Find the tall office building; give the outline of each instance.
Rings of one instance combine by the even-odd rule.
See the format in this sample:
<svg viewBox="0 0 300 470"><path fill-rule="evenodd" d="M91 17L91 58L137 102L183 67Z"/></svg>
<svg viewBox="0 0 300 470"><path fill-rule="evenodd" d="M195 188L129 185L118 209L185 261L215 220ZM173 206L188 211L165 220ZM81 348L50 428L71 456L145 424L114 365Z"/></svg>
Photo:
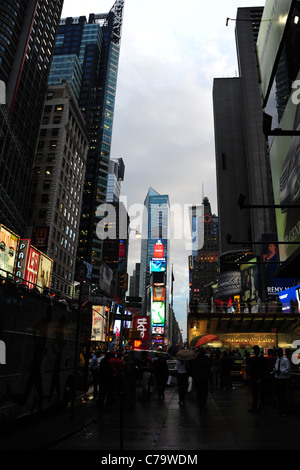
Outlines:
<svg viewBox="0 0 300 470"><path fill-rule="evenodd" d="M63 0L52 1L46 0L26 0L19 2L12 0L0 0L0 79L6 84L6 105L2 103L1 120L0 124L2 129L0 144L1 185L0 198L0 213L1 221L22 235L25 226L30 190L32 169L40 123L47 86L48 77L53 49L63 4Z"/></svg>
<svg viewBox="0 0 300 470"><path fill-rule="evenodd" d="M190 293L189 297L190 303L190 310L199 309L199 305L206 306L210 306L213 293L212 285L216 282L218 271L219 243L218 217L211 212L211 206L207 196L203 200L203 213L202 217L203 223L203 242L196 251L195 249L189 259L190 287Z"/></svg>
<svg viewBox="0 0 300 470"><path fill-rule="evenodd" d="M241 242L239 248L249 248L250 241L261 242L261 234L274 232L274 213L260 209L253 211L246 209L240 210L238 203L240 193L245 196L248 204L265 205L273 203L271 183L271 175L266 140L263 131L263 121L259 83L259 74L255 50L263 7L238 8L236 23L236 40L239 69L239 77L224 79L215 78L213 90L217 179L218 201L218 212L220 219L220 253L233 249L228 242L227 234L231 235L233 240ZM254 249L260 254L262 246L257 244Z"/></svg>
<svg viewBox="0 0 300 470"><path fill-rule="evenodd" d="M155 286L163 288L163 299L160 303L163 307L163 311L154 312L164 320L161 322L163 325L163 334L166 334L166 326L168 321L169 309L170 281L169 256L170 249L169 242L170 211L168 195L161 195L152 188L149 188L144 204L144 209L142 227L141 256L140 269L140 295L142 299L142 314L153 315L151 311ZM155 258L162 260L155 262L155 267L152 261ZM154 279L155 276L160 278L157 283ZM158 307L158 303L154 303L155 307ZM154 326L151 333L154 333Z"/></svg>
<svg viewBox="0 0 300 470"><path fill-rule="evenodd" d="M122 157L118 159L111 159L109 163L109 168L107 188L106 201L109 202L115 202L119 201L121 190L121 183L124 179L125 167Z"/></svg>
<svg viewBox="0 0 300 470"><path fill-rule="evenodd" d="M289 55L291 74L296 79L295 69L296 62L290 57L290 52L283 47L281 55L276 58L276 74L270 59L273 55L277 45L277 36L273 29L271 34L265 27L280 24L283 29L289 10L293 11L293 6L279 3L275 6L271 0L266 2L267 11L263 7L238 8L235 24L236 41L239 69L239 77L224 79L215 79L213 93L215 132L218 202L218 211L220 223L220 260L219 295L225 297L236 296L237 300L250 300L254 302L259 298L264 302L277 298L278 292L289 285L284 280L268 275L259 263L267 254L269 244L275 245L277 241L276 224L270 155L270 142L266 136L266 122L263 109L266 105L275 117L273 125L277 125L281 117L288 96L285 90L290 86L284 62ZM265 91L264 75L276 77L277 89L272 85L269 102L263 103L263 95ZM298 33L294 24L287 34L289 44L296 44ZM247 275L246 261L251 261L251 287L244 280ZM275 41L275 49L268 48L271 41ZM267 64L267 70L263 71L262 58ZM261 16L266 12L264 21ZM274 22L270 19L274 15Z"/></svg>
<svg viewBox="0 0 300 470"><path fill-rule="evenodd" d="M105 202L106 198L108 173L116 92L123 14L124 0L116 0L110 12L102 14L90 14L88 20L84 17L62 19L59 26L52 67L49 79L49 84L60 83L64 77L68 80L73 91L78 100L81 111L85 120L90 138L90 144L88 153L82 207L78 253L78 260L91 263L93 267L93 282L98 283L100 276L100 262L102 258L102 241L97 237L96 228L100 220L97 214L97 207Z"/></svg>
<svg viewBox="0 0 300 470"><path fill-rule="evenodd" d="M26 231L26 237L33 239L33 244L53 260L52 285L53 289L68 297L72 296L75 277L76 256L79 234L80 211L82 199L86 161L89 139L83 117L67 81L61 84L48 87L40 129L34 168L33 182Z"/></svg>

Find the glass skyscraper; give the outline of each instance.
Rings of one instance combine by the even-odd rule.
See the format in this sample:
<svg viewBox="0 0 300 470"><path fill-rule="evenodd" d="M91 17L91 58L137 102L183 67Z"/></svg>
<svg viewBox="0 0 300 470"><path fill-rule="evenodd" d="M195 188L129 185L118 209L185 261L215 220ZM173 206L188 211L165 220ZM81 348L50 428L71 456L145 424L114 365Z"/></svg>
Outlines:
<svg viewBox="0 0 300 470"><path fill-rule="evenodd" d="M24 0L20 1L12 0L0 0L0 79L5 84L6 92L5 99L1 101L0 124L1 133L0 144L0 214L1 222L22 236L25 228L29 202L32 177L32 170L43 107L47 89L47 83L55 40L63 4L63 0L52 1L44 0Z"/></svg>
<svg viewBox="0 0 300 470"><path fill-rule="evenodd" d="M150 305L149 301L150 299L150 262L154 256L154 246L159 240L164 246L164 256L166 259L166 277L167 281L170 274L168 268L169 258L169 220L170 216L169 197L168 195L161 195L152 188L149 188L144 204L145 210L144 210L142 231L141 252L140 281L140 294L142 298L142 308L143 314L149 313ZM168 299L168 281L167 283L166 294L165 298ZM166 301L166 317L167 319L168 307L168 301Z"/></svg>
<svg viewBox="0 0 300 470"><path fill-rule="evenodd" d="M93 267L93 282L98 282L100 275L100 264L102 257L102 241L96 236L96 227L100 220L96 214L98 205L105 204L110 154L119 58L123 16L124 0L117 0L108 14L90 14L87 22L86 17L68 18L62 19L59 28L49 80L49 84L59 84L63 78L67 79L78 103L86 123L90 139L85 179L80 228L78 251L77 256L79 261L85 261L91 263Z"/></svg>

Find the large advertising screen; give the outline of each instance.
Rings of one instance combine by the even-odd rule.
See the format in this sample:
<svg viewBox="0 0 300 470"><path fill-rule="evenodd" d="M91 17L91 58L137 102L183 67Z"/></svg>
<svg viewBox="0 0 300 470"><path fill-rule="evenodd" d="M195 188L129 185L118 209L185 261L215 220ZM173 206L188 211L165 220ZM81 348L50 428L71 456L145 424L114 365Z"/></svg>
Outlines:
<svg viewBox="0 0 300 470"><path fill-rule="evenodd" d="M0 225L0 276L6 277L14 272L16 258L17 252L18 247L19 237L11 231L2 225Z"/></svg>
<svg viewBox="0 0 300 470"><path fill-rule="evenodd" d="M280 47L283 36L289 17L294 0L266 0L259 31L257 42L257 55L262 91L265 105L272 83L276 63L280 49Z"/></svg>
<svg viewBox="0 0 300 470"><path fill-rule="evenodd" d="M152 259L150 262L150 272L165 272L166 270L166 260L164 259Z"/></svg>
<svg viewBox="0 0 300 470"><path fill-rule="evenodd" d="M273 141L270 151L270 158L274 198L275 205L299 205L300 201L300 173L300 160L299 156L300 148L300 136L276 136ZM279 257L281 262L289 258L300 245L300 214L299 209L284 207L276 209L276 220L278 241L285 241L287 244L279 244ZM280 124L283 130L300 129L300 107L291 96L288 102ZM300 80L300 72L297 79ZM293 241L293 244L288 243Z"/></svg>
<svg viewBox="0 0 300 470"><path fill-rule="evenodd" d="M155 301L165 301L165 287L158 286L154 286L152 292L152 300Z"/></svg>
<svg viewBox="0 0 300 470"><path fill-rule="evenodd" d="M152 302L151 311L151 317L152 325L155 326L163 326L165 322L165 304L166 303L158 301L160 302Z"/></svg>
<svg viewBox="0 0 300 470"><path fill-rule="evenodd" d="M300 298L300 287L299 285L285 290L279 294L279 299L282 304L282 311L285 313L294 313L298 314L299 312Z"/></svg>

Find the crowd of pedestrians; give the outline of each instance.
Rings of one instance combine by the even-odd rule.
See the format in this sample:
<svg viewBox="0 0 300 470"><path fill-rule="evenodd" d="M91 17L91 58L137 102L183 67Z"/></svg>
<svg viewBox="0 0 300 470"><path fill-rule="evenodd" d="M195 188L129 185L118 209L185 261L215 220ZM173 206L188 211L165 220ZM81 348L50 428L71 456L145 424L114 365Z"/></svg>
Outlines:
<svg viewBox="0 0 300 470"><path fill-rule="evenodd" d="M235 358L243 364L244 376L244 383L251 389L252 399L252 405L248 412L262 412L267 404L273 404L276 398L281 415L287 412L287 397L289 382L291 375L291 358L287 349L283 355L282 347L275 350L269 349L267 356L258 346L253 346L253 355L246 351L244 357L237 351L221 351L216 348L201 348L195 352L195 358L187 360L178 359L173 374L177 378L179 405L183 406L188 392L193 387L198 404L201 409L205 409L209 390L234 390L232 382L232 374ZM112 403L117 398L122 396L126 407L133 409L136 405L136 399L150 400L152 390L156 391L158 399L163 400L165 396L165 391L170 373L167 363L161 352L156 352L153 360L145 350L138 354L134 350L124 351L113 351L102 354L95 352L90 362L90 369L93 382L93 393L99 407Z"/></svg>

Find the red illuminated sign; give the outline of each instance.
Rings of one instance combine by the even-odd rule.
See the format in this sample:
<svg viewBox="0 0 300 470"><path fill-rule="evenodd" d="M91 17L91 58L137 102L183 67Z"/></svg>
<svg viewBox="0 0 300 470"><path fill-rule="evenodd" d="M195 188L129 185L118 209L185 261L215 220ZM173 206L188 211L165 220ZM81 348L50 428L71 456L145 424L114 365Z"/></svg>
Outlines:
<svg viewBox="0 0 300 470"><path fill-rule="evenodd" d="M158 242L154 245L154 258L163 258L164 256L164 245L162 243Z"/></svg>

